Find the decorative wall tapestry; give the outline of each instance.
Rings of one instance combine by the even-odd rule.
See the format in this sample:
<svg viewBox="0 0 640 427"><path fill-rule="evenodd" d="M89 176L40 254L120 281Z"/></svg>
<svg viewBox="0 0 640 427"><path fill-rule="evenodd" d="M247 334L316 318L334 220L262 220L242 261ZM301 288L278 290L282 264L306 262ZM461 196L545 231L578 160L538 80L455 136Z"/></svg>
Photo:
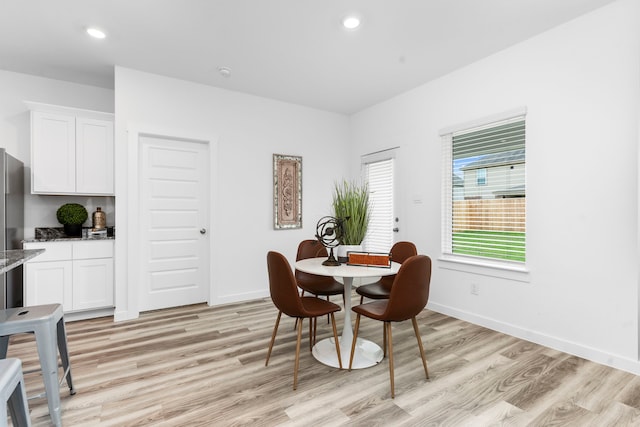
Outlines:
<svg viewBox="0 0 640 427"><path fill-rule="evenodd" d="M302 227L302 215L301 211L302 203L302 157L298 156L294 156L273 154L274 203L274 229L293 229Z"/></svg>

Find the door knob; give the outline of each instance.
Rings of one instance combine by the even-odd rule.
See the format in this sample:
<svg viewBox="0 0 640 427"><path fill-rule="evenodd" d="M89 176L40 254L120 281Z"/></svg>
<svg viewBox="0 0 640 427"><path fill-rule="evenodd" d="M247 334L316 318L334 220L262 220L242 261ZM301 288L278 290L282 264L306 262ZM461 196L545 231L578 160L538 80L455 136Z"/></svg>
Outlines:
<svg viewBox="0 0 640 427"><path fill-rule="evenodd" d="M399 228L398 227L394 227L392 231L395 232L399 232Z"/></svg>
<svg viewBox="0 0 640 427"><path fill-rule="evenodd" d="M202 235L206 234L206 230L207 229L204 228L200 229L200 234L204 234Z"/></svg>

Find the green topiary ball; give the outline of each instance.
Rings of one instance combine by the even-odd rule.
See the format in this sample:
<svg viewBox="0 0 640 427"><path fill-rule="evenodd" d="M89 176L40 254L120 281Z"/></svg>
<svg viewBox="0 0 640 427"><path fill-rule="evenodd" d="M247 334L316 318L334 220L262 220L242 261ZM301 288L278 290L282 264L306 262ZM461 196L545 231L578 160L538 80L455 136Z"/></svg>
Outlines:
<svg viewBox="0 0 640 427"><path fill-rule="evenodd" d="M84 206L76 203L70 203L62 205L57 211L56 214L57 219L61 224L78 225L82 225L86 221L88 217L88 213Z"/></svg>

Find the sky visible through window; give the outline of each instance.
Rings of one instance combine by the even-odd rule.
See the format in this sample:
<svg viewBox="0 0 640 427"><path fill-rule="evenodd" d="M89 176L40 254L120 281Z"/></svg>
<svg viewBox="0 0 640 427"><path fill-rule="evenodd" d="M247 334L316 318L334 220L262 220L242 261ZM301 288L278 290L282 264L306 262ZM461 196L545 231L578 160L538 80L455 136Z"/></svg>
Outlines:
<svg viewBox="0 0 640 427"><path fill-rule="evenodd" d="M461 169L469 164L477 161L483 157L482 155L478 156L475 156L463 158L455 159L453 161L453 175L456 176L462 180L464 175Z"/></svg>

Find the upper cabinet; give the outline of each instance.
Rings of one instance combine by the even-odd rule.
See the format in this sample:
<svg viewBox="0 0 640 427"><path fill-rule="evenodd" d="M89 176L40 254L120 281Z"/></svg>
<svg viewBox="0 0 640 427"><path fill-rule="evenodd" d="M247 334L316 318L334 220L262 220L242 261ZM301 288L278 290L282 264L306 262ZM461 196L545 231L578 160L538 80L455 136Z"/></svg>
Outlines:
<svg viewBox="0 0 640 427"><path fill-rule="evenodd" d="M113 121L99 120L76 116L76 192L83 194L114 194L114 128Z"/></svg>
<svg viewBox="0 0 640 427"><path fill-rule="evenodd" d="M30 103L31 111L31 193L38 194L114 195L114 135L113 114L40 104Z"/></svg>

